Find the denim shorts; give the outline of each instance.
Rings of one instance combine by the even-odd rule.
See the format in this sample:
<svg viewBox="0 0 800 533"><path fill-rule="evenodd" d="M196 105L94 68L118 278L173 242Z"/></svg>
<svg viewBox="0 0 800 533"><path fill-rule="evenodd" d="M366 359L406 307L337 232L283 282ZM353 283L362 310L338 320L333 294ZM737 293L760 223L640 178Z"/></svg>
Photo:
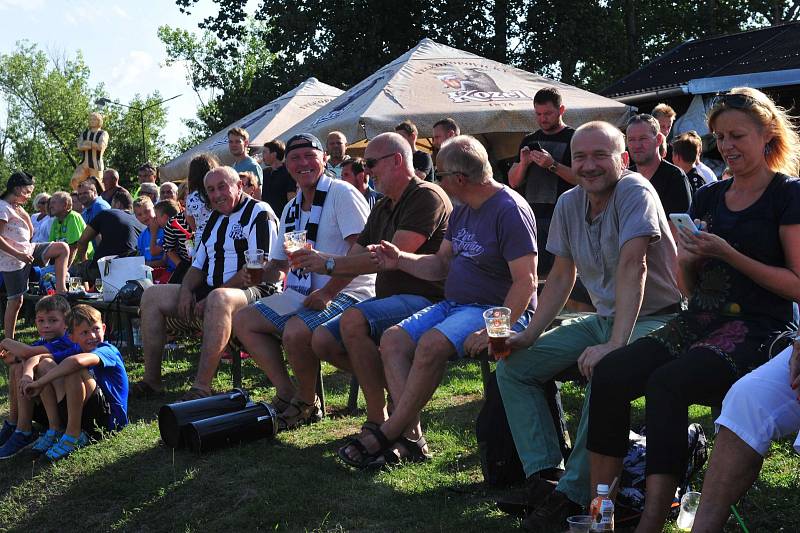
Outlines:
<svg viewBox="0 0 800 533"><path fill-rule="evenodd" d="M30 274L33 264L29 263L19 270L2 273L6 289L7 300L21 298L28 289L28 285ZM47 261L43 258L52 243L34 243L32 255L34 259L34 263L47 265Z"/></svg>
<svg viewBox="0 0 800 533"><path fill-rule="evenodd" d="M402 294L379 299L374 298L355 304L353 308L358 309L370 327L370 336L376 344L380 341L380 337L386 329L397 324L404 319L432 304L430 300L422 296L407 294ZM324 324L324 326L338 342L342 341L340 326L340 315Z"/></svg>
<svg viewBox="0 0 800 533"><path fill-rule="evenodd" d="M436 329L446 337L452 344L459 359L464 357L464 341L474 332L485 328L485 322L482 315L485 310L495 306L472 304L461 304L451 301L445 300L419 311L397 325L405 330L416 344L426 332L432 329ZM533 316L533 312L527 309L512 327L512 331L519 332L525 329Z"/></svg>
<svg viewBox="0 0 800 533"><path fill-rule="evenodd" d="M337 317L346 309L358 303L356 299L343 293L339 293L328 305L324 310L320 311L304 308L296 313L291 313L284 315L279 314L269 307L261 300L254 303L254 307L269 321L275 326L278 331L283 332L286 324L293 316L297 316L312 332L319 326Z"/></svg>

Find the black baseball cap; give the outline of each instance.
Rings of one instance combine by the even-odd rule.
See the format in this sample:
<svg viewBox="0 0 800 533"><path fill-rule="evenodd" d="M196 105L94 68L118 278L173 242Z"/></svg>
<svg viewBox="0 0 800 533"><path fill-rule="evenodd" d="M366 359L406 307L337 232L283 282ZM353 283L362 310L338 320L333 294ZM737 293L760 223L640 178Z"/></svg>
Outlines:
<svg viewBox="0 0 800 533"><path fill-rule="evenodd" d="M17 171L10 176L7 182L5 190L0 197L5 198L15 188L29 186L34 184L34 177L30 174L24 171Z"/></svg>
<svg viewBox="0 0 800 533"><path fill-rule="evenodd" d="M312 148L324 152L323 145L317 137L309 133L303 133L292 136L287 142L284 157L292 150L300 148Z"/></svg>

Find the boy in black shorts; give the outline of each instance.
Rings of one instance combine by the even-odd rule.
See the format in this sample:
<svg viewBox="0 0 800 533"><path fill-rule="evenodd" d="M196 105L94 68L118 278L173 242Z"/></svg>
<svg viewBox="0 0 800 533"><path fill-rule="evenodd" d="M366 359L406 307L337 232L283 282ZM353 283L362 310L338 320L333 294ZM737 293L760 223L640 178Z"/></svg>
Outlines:
<svg viewBox="0 0 800 533"><path fill-rule="evenodd" d="M60 415L67 420L66 430L61 438L45 453L49 460L55 461L69 455L72 451L89 443L90 437L99 438L103 432L121 430L128 422L127 412L128 378L120 353L116 347L104 341L105 328L99 311L87 305L76 305L68 315L68 324L71 340L80 346L81 353L68 358L24 387L25 395L31 397L37 395L49 384L63 378L64 397L60 399L58 406Z"/></svg>

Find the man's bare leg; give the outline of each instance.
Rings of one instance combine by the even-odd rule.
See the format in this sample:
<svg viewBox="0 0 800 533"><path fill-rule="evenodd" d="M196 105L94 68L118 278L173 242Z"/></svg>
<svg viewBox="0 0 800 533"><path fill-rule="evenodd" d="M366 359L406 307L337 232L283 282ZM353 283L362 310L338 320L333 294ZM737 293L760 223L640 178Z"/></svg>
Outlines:
<svg viewBox="0 0 800 533"><path fill-rule="evenodd" d="M440 383L445 371L449 356L455 352L453 345L442 333L435 329L431 329L422 336L414 352L412 365L403 384L402 394L396 397L393 385L397 387L402 379L400 374L407 360L407 354L402 351L398 354L389 349L384 353L382 341L382 357L392 397L396 398L394 411L382 427L384 434L391 440L405 433L408 438L415 440L421 436L419 425L419 414L430 399ZM396 357L398 364L393 364Z"/></svg>
<svg viewBox="0 0 800 533"><path fill-rule="evenodd" d="M164 284L152 286L143 293L140 306L143 353L145 367L143 381L155 390L162 390L161 368L164 345L166 341L165 334L165 316L176 316L177 312L178 294L180 289L179 285Z"/></svg>
<svg viewBox="0 0 800 533"><path fill-rule="evenodd" d="M383 366L381 360L381 353L370 335L369 326L361 311L355 308L351 308L344 311L340 320L340 329L343 343L349 358L353 370L365 397L367 412L367 420L376 423L381 424L389 417L386 409L385 391L387 387Z"/></svg>
<svg viewBox="0 0 800 533"><path fill-rule="evenodd" d="M204 391L210 391L213 378L217 370L223 351L231 338L232 326L232 317L235 312L247 305L247 300L244 290L233 288L220 288L212 291L205 300L205 304L203 321L204 327L199 367L193 386Z"/></svg>
<svg viewBox="0 0 800 533"><path fill-rule="evenodd" d="M66 282L66 277L70 255L69 245L62 242L52 242L43 256L47 260L53 259L56 278L56 293L67 293Z"/></svg>
<svg viewBox="0 0 800 533"><path fill-rule="evenodd" d="M312 350L311 343L312 333L303 321L297 317L292 317L285 325L282 338L288 361L292 367L297 383L296 397L305 403L310 405L314 403L318 370L320 362Z"/></svg>
<svg viewBox="0 0 800 533"><path fill-rule="evenodd" d="M692 531L696 533L715 533L722 530L730 515L730 507L736 503L756 480L763 464L762 456L726 427L722 426L716 438L712 455L704 480L701 501L695 519Z"/></svg>
<svg viewBox="0 0 800 533"><path fill-rule="evenodd" d="M242 307L234 316L233 329L235 335L275 387L278 397L288 402L295 395L295 388L290 378L283 359L281 344L276 336L279 332L272 323L268 320L253 306Z"/></svg>

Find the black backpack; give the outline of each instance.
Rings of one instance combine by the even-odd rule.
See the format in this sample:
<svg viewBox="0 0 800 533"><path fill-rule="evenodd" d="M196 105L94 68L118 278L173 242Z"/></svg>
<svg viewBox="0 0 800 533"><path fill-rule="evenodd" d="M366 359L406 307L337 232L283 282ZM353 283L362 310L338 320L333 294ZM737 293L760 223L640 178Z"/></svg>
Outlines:
<svg viewBox="0 0 800 533"><path fill-rule="evenodd" d="M525 479L525 474L511 434L502 399L494 371L485 384L485 400L476 420L476 435L482 470L485 482L490 485L502 487L522 483Z"/></svg>
<svg viewBox="0 0 800 533"><path fill-rule="evenodd" d="M480 459L485 482L493 486L504 487L523 482L526 477L513 440L497 381L495 372L492 372L485 384L485 399L476 421L476 434ZM558 384L551 379L544 387L549 409L558 437L560 450L565 461L569 456L571 449Z"/></svg>

